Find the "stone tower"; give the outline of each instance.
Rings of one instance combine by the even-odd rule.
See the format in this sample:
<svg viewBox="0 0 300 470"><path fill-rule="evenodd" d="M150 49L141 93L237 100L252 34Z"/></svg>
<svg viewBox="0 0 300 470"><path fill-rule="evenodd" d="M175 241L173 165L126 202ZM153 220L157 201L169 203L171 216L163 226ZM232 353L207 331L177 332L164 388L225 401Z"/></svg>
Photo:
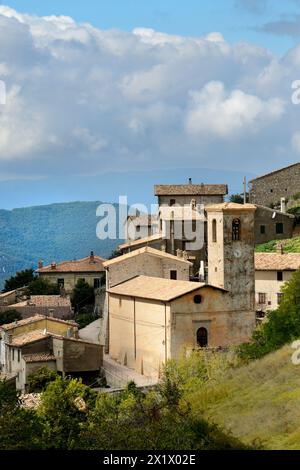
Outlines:
<svg viewBox="0 0 300 470"><path fill-rule="evenodd" d="M256 206L249 204L224 203L208 206L206 209L207 214L208 236L208 283L226 289L231 293L233 310L254 310L255 306L255 277L254 254L254 217Z"/></svg>

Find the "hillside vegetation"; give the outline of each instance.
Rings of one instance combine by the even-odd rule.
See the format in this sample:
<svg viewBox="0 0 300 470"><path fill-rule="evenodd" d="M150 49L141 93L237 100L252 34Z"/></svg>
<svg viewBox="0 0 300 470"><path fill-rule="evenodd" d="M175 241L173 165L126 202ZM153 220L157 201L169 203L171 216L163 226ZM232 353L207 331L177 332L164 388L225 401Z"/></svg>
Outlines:
<svg viewBox="0 0 300 470"><path fill-rule="evenodd" d="M273 240L266 243L265 244L257 245L255 251L258 252L276 252L276 247L279 242L283 245L284 251L286 253L300 252L300 236L289 239L281 240Z"/></svg>
<svg viewBox="0 0 300 470"><path fill-rule="evenodd" d="M99 220L96 216L96 210L100 202L75 202L32 207L12 210L13 211L0 210L0 290L3 286L4 280L15 274L15 272L32 267L36 268L39 258L47 264L53 261L60 261L72 259L78 259L89 255L92 249L98 256L108 257L121 240L99 240L96 235L96 227Z"/></svg>
<svg viewBox="0 0 300 470"><path fill-rule="evenodd" d="M284 346L283 348L247 365L237 368L229 368L225 374L216 377L199 387L199 382L190 380L185 386L185 398L190 402L195 418L202 417L215 423L247 445L253 445L267 449L300 449L300 432L299 428L300 414L300 366L292 365L291 356L295 351L289 346Z"/></svg>

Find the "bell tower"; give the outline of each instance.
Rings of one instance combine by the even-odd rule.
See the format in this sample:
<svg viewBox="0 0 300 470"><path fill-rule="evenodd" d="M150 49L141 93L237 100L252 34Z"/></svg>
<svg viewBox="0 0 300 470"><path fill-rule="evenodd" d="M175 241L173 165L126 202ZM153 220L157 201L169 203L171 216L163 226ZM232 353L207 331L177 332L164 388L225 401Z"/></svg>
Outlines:
<svg viewBox="0 0 300 470"><path fill-rule="evenodd" d="M217 204L206 207L208 232L208 283L225 289L230 292L235 310L254 310L255 306L255 277L254 254L254 215L256 210L256 206L249 204L238 204L229 202L227 203Z"/></svg>

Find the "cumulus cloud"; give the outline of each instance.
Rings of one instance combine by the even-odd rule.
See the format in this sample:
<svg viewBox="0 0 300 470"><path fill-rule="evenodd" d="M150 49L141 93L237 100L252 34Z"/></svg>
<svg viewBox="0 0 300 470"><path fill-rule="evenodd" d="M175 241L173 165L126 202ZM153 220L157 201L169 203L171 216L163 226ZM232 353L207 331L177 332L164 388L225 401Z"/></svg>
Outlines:
<svg viewBox="0 0 300 470"><path fill-rule="evenodd" d="M298 152L292 137L298 132L300 107L293 106L290 99L292 81L299 79L300 48L295 48L282 58L275 57L267 49L246 43L229 44L219 32L213 32L203 37L183 37L138 27L131 34L116 30L103 31L88 24L79 24L69 17L39 17L20 13L0 5L0 80L5 80L7 91L7 104L0 107L0 172L19 178L23 173L37 178L62 172L69 174L94 174L115 170L165 168L184 165L217 168L228 167L253 170L253 165L260 166L271 153L276 166L285 156L297 158Z"/></svg>

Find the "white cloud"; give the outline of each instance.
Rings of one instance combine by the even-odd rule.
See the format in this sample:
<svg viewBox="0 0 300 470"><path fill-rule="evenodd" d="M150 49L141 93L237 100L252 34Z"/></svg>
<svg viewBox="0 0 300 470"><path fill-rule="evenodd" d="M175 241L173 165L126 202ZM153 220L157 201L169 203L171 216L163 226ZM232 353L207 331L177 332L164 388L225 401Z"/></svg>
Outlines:
<svg viewBox="0 0 300 470"><path fill-rule="evenodd" d="M268 50L248 43L229 44L218 31L199 38L171 35L144 28L137 28L131 33L114 30L103 31L88 24L79 24L69 17L40 17L16 12L8 7L0 6L0 80L7 82L7 105L0 108L0 172L5 170L6 174L23 173L23 164L31 175L52 175L58 171L78 174L89 171L97 173L112 170L164 168L184 165L189 166L220 168L230 165L235 169L259 169L271 154L282 164L284 148L289 159L298 157L298 147L290 143L300 130L299 119L300 107L291 106L291 83L299 77L300 45L282 58L275 57Z"/></svg>

